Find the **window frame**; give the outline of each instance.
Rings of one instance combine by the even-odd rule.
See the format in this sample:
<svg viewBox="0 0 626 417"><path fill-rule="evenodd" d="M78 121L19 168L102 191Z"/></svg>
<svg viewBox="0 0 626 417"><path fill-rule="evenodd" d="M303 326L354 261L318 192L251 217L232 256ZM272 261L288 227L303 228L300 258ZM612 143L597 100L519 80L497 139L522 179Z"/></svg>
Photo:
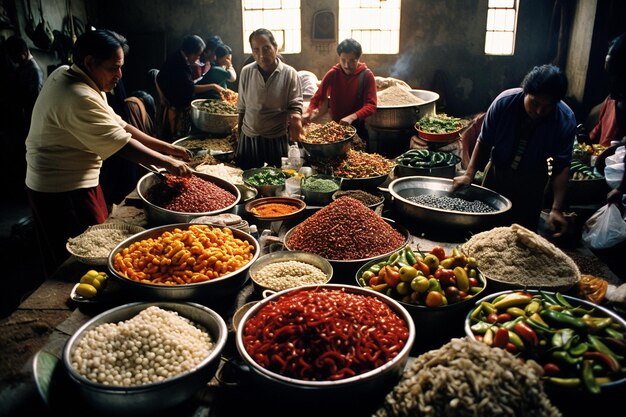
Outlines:
<svg viewBox="0 0 626 417"><path fill-rule="evenodd" d="M517 31L517 25L519 14L519 0L488 0L487 7L487 17L486 22L484 51L485 55L494 56L512 56L515 54ZM511 36L506 46L510 47L510 51L502 48L498 48L497 45L505 41L497 39L498 35L504 35L503 34ZM511 12L514 14L512 25L506 15ZM500 14L499 22L496 20ZM505 3L511 3L510 7Z"/></svg>

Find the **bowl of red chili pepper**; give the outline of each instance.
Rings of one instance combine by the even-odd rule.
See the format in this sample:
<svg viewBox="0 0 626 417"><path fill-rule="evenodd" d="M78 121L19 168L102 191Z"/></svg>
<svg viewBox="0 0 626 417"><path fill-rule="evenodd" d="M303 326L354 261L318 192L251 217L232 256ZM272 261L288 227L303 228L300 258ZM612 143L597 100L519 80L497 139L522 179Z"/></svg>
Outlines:
<svg viewBox="0 0 626 417"><path fill-rule="evenodd" d="M626 320L609 309L581 299L554 292L521 289L498 292L478 300L465 318L465 332L472 339L490 346L505 349L526 359L533 359L544 368L543 380L547 389L574 391L594 395L622 390L626 381Z"/></svg>
<svg viewBox="0 0 626 417"><path fill-rule="evenodd" d="M398 382L409 355L415 336L415 327L406 309L390 298L382 294L348 285L325 284L288 289L271 295L254 306L244 315L237 329L236 346L242 358L252 371L253 376L267 392L286 394L280 398L296 405L307 400L307 406L322 406L344 408L355 407L352 394L368 393L358 401L377 402Z"/></svg>

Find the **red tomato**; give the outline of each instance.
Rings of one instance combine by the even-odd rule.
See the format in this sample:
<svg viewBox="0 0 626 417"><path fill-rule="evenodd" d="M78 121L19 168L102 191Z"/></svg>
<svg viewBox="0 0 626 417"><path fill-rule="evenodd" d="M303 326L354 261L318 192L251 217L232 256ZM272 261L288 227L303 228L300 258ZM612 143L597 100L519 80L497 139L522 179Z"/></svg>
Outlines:
<svg viewBox="0 0 626 417"><path fill-rule="evenodd" d="M432 254L436 256L440 261L446 258L445 250L444 248L440 246L435 246L437 247L432 248L430 252Z"/></svg>
<svg viewBox="0 0 626 417"><path fill-rule="evenodd" d="M427 294L426 298L425 303L427 307L431 307L432 308L437 307L443 304L443 296L440 292L436 291L431 291Z"/></svg>

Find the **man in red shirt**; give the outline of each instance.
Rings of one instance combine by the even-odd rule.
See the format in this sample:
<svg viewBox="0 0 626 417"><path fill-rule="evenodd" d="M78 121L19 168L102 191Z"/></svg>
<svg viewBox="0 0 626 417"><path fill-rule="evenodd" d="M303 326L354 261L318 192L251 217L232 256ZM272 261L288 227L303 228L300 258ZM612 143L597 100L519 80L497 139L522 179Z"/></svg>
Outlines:
<svg viewBox="0 0 626 417"><path fill-rule="evenodd" d="M360 138L367 140L368 136L364 121L376 111L377 102L375 78L373 72L367 68L365 63L360 62L362 51L361 45L355 39L346 39L338 44L337 51L339 58L339 63L334 65L324 76L318 89L311 99L309 107L303 116L303 123L314 121L319 115L321 107L328 101L332 120L342 124L349 124L355 127Z"/></svg>

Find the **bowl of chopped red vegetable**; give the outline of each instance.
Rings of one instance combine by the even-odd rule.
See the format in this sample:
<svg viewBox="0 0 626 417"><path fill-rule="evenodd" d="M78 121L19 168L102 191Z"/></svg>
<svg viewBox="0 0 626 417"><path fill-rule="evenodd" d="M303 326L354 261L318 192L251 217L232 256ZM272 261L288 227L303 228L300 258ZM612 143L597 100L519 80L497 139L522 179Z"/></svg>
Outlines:
<svg viewBox="0 0 626 417"><path fill-rule="evenodd" d="M356 129L350 125L341 125L333 121L320 125L312 123L308 125L307 132L304 137L299 140L302 146L311 156L319 158L329 158L343 156L350 150L352 140L356 133Z"/></svg>
<svg viewBox="0 0 626 417"><path fill-rule="evenodd" d="M356 407L352 394L368 393L358 401L376 404L398 382L408 358L415 336L415 327L406 309L390 298L380 293L349 285L326 284L306 286L282 291L269 296L254 306L244 315L237 329L236 346L244 362L250 367L253 376L265 392L281 393L281 401L297 404L307 400L307 407L327 407L332 410Z"/></svg>
<svg viewBox="0 0 626 417"><path fill-rule="evenodd" d="M539 290L509 290L492 294L477 301L465 318L465 333L478 342L505 349L526 359L533 359L544 368L543 380L547 389L566 390L595 395L607 392L622 392L626 378L626 320L611 310L587 301L558 293Z"/></svg>
<svg viewBox="0 0 626 417"><path fill-rule="evenodd" d="M165 180L160 179L156 174L150 173L142 177L138 182L136 188L137 193L143 202L147 217L151 225L161 225L188 222L197 217L214 215L233 211L241 198L241 193L235 185L221 178L196 171L192 177L178 177L167 174Z"/></svg>

